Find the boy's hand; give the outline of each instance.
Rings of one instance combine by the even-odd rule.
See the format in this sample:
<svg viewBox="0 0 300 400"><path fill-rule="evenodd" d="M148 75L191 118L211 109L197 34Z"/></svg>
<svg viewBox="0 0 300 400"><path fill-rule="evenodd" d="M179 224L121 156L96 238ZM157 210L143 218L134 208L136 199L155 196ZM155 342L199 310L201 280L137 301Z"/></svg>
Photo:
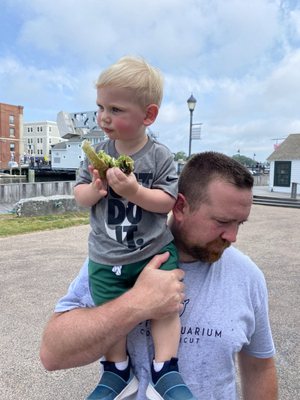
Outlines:
<svg viewBox="0 0 300 400"><path fill-rule="evenodd" d="M106 181L102 180L99 175L99 171L92 166L90 165L88 168L92 176L92 180L91 185L92 189L96 192L99 192L100 198L102 198L106 196L107 194L107 185Z"/></svg>
<svg viewBox="0 0 300 400"><path fill-rule="evenodd" d="M139 185L134 174L132 173L129 175L124 174L118 167L108 168L106 175L107 181L110 187L111 186L115 193L127 199L135 195L139 189Z"/></svg>

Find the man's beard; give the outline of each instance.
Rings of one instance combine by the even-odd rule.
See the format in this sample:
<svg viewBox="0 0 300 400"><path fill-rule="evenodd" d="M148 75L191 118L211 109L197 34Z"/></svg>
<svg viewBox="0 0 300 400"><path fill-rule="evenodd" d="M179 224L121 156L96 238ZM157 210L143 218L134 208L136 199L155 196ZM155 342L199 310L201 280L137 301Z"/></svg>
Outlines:
<svg viewBox="0 0 300 400"><path fill-rule="evenodd" d="M197 260L204 262L212 263L217 261L222 255L225 249L229 247L231 244L230 242L221 238L218 238L208 243L204 246L197 245L190 243L185 239L185 235L181 234L180 232L176 232L176 238L175 243L179 250L183 251L186 254Z"/></svg>

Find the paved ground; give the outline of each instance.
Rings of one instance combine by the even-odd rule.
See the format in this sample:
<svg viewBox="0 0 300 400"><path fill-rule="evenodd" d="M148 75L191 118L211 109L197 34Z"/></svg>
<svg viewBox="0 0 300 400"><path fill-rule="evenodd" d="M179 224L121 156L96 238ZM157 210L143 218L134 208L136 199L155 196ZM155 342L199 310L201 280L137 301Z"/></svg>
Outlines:
<svg viewBox="0 0 300 400"><path fill-rule="evenodd" d="M39 344L44 324L50 315L57 299L64 294L68 284L77 272L86 255L88 226L29 234L0 239L0 266L1 270L0 297L1 306L0 321L0 398L6 400L54 400L82 400L98 380L97 364L76 369L51 373L44 371L39 361ZM300 278L299 239L300 213L299 209L292 209L254 205L249 221L241 227L237 246L253 258L265 273L270 293L270 315L274 338L277 349L277 364L279 373L280 393L280 400L294 400L299 397L300 390L299 383L300 364L299 347L299 288Z"/></svg>

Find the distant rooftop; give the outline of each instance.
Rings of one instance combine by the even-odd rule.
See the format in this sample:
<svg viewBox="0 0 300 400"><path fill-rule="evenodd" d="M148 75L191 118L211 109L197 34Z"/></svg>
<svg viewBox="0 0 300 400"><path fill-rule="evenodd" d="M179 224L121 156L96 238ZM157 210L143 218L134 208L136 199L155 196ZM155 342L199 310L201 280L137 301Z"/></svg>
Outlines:
<svg viewBox="0 0 300 400"><path fill-rule="evenodd" d="M278 147L267 159L267 161L281 161L296 160L300 160L300 134L296 133L298 134L290 134Z"/></svg>

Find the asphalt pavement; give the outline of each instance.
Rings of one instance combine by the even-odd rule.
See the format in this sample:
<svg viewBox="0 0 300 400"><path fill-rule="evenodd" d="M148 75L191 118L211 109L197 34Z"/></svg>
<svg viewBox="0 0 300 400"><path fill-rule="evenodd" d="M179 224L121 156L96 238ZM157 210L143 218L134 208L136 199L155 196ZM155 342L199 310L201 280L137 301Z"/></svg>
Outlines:
<svg viewBox="0 0 300 400"><path fill-rule="evenodd" d="M0 342L0 399L9 400L83 400L98 380L98 363L83 367L64 371L48 372L44 370L39 360L39 346L44 325L51 314L55 303L65 292L69 283L76 275L87 253L88 225L60 230L46 231L4 238L0 238L0 265L1 271L0 296L1 307L0 320L1 331ZM277 350L276 361L278 370L280 391L280 400L296 400L300 394L299 379L300 368L299 339L299 316L300 302L299 298L300 270L299 246L300 228L300 209L254 205L249 220L241 228L236 246L246 253L258 264L265 274L269 291L270 317L274 340Z"/></svg>

